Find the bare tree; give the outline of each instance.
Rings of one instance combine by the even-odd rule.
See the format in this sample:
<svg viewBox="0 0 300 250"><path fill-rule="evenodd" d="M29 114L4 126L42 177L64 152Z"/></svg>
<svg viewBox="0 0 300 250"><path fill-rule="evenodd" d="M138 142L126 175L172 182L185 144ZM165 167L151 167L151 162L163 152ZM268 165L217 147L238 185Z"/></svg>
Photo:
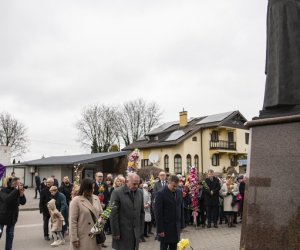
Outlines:
<svg viewBox="0 0 300 250"><path fill-rule="evenodd" d="M142 99L139 99L125 103L119 110L118 113L118 117L116 125L117 130L119 135L123 140L126 146L130 144L138 139L150 131L154 126L158 125L162 114L158 105L154 102L148 103Z"/></svg>
<svg viewBox="0 0 300 250"><path fill-rule="evenodd" d="M83 110L81 119L76 123L76 127L79 131L79 139L84 146L91 147L91 151L94 153L99 152L108 152L110 148L117 140L117 133L114 126L116 118L116 108L103 105L91 105Z"/></svg>
<svg viewBox="0 0 300 250"><path fill-rule="evenodd" d="M8 113L4 112L3 112L1 113L0 114L0 144L11 147L12 156L20 156L26 152L27 152L27 147L28 141L26 133L27 133L27 128L19 121L13 117Z"/></svg>

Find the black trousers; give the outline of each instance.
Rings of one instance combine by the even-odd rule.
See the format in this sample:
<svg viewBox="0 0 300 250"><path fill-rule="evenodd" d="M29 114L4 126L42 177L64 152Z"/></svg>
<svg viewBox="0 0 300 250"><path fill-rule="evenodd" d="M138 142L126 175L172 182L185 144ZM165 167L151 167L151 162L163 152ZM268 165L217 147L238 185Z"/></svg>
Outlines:
<svg viewBox="0 0 300 250"><path fill-rule="evenodd" d="M215 206L208 206L206 207L207 215L208 225L210 225L212 223L217 224L218 218L218 212L219 206L217 205Z"/></svg>
<svg viewBox="0 0 300 250"><path fill-rule="evenodd" d="M160 242L160 250L177 250L177 243L166 243Z"/></svg>
<svg viewBox="0 0 300 250"><path fill-rule="evenodd" d="M46 215L48 214L43 214L43 223L44 237L47 236L49 236L49 222L50 216Z"/></svg>
<svg viewBox="0 0 300 250"><path fill-rule="evenodd" d="M41 192L40 187L41 186L37 186L36 188L35 186L35 198L37 198L37 192L38 192L40 196L40 190Z"/></svg>

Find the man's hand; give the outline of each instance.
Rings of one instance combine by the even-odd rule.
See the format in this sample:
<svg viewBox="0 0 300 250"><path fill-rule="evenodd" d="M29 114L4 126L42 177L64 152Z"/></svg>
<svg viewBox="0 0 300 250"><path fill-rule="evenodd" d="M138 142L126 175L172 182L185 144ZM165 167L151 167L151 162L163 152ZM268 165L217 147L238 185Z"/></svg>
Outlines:
<svg viewBox="0 0 300 250"><path fill-rule="evenodd" d="M160 238L161 236L162 238L165 237L165 233L163 232L162 232L158 234Z"/></svg>
<svg viewBox="0 0 300 250"><path fill-rule="evenodd" d="M211 192L210 192L212 196L214 193L212 190Z"/></svg>
<svg viewBox="0 0 300 250"><path fill-rule="evenodd" d="M112 237L116 240L120 240L120 235L116 236L114 236Z"/></svg>
<svg viewBox="0 0 300 250"><path fill-rule="evenodd" d="M79 241L76 241L72 242L75 248L79 248L80 244Z"/></svg>
<svg viewBox="0 0 300 250"><path fill-rule="evenodd" d="M19 193L21 197L24 196L24 189L22 184L20 185L15 188L19 190Z"/></svg>

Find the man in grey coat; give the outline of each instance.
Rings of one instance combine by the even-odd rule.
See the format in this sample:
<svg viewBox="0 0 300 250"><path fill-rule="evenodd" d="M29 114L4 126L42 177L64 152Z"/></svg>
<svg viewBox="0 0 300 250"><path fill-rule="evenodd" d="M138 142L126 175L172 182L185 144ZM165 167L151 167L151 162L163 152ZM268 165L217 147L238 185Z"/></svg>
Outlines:
<svg viewBox="0 0 300 250"><path fill-rule="evenodd" d="M143 233L144 222L144 218L145 214L144 209L143 193L142 190L138 189L140 180L140 177L134 173L129 173L127 180L128 180L127 184L114 190L112 193L110 201L113 206L112 212L110 216L110 220L113 239L112 245L113 249L122 250L139 250L139 241L140 237Z"/></svg>

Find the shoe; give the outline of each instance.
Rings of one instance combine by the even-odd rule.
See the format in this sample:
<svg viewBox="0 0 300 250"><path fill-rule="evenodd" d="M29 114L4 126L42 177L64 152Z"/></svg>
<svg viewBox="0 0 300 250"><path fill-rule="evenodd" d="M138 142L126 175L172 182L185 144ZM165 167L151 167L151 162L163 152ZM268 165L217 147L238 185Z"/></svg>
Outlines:
<svg viewBox="0 0 300 250"><path fill-rule="evenodd" d="M205 224L202 224L202 228L205 228Z"/></svg>
<svg viewBox="0 0 300 250"><path fill-rule="evenodd" d="M211 225L209 224L208 223L207 228L211 228Z"/></svg>
<svg viewBox="0 0 300 250"><path fill-rule="evenodd" d="M37 197L34 197L34 199L37 199Z"/></svg>
<svg viewBox="0 0 300 250"><path fill-rule="evenodd" d="M147 233L153 235L155 233L151 232L149 232Z"/></svg>
<svg viewBox="0 0 300 250"><path fill-rule="evenodd" d="M50 240L49 236L44 236L44 238L46 241L50 241Z"/></svg>
<svg viewBox="0 0 300 250"><path fill-rule="evenodd" d="M144 237L148 238L149 236L148 235L144 235Z"/></svg>
<svg viewBox="0 0 300 250"><path fill-rule="evenodd" d="M107 235L111 235L112 234L109 230L109 232L104 233Z"/></svg>
<svg viewBox="0 0 300 250"><path fill-rule="evenodd" d="M222 225L224 223L221 221L220 220L219 225Z"/></svg>
<svg viewBox="0 0 300 250"><path fill-rule="evenodd" d="M53 247L56 247L60 245L61 245L61 240L56 240L58 241L55 241L51 244L49 244Z"/></svg>
<svg viewBox="0 0 300 250"><path fill-rule="evenodd" d="M141 241L143 242L147 242L146 241L144 237L141 237Z"/></svg>
<svg viewBox="0 0 300 250"><path fill-rule="evenodd" d="M103 242L102 246L103 248L107 248L107 244L106 246Z"/></svg>
<svg viewBox="0 0 300 250"><path fill-rule="evenodd" d="M214 228L218 228L218 225L216 224L214 224Z"/></svg>

